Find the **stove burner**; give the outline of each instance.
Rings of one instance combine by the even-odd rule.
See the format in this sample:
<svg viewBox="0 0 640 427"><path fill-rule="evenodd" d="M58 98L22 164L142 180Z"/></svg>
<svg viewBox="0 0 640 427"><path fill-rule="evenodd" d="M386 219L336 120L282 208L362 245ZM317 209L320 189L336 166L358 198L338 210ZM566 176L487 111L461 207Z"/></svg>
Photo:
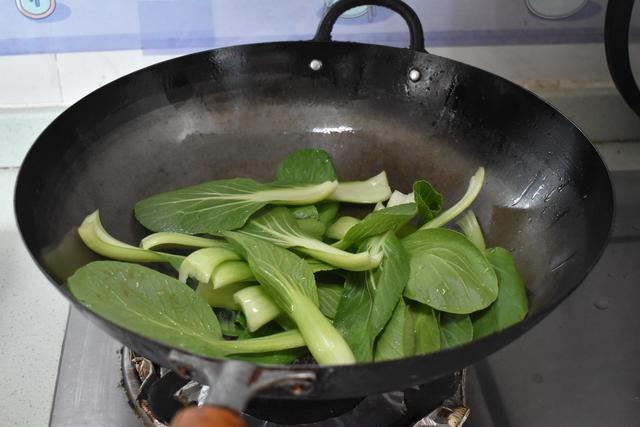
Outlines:
<svg viewBox="0 0 640 427"><path fill-rule="evenodd" d="M406 426L421 427L433 426L454 427L463 426L470 410L464 406L465 372L461 371L424 385L403 390L349 400L316 401L297 399L270 399L257 397L251 400L243 414L248 427L281 427L285 426L334 427L349 425L366 425L402 427ZM180 377L177 373L160 367L124 348L122 352L122 368L125 388L131 404L147 427L166 427L177 411L184 406L202 404L210 388Z"/></svg>

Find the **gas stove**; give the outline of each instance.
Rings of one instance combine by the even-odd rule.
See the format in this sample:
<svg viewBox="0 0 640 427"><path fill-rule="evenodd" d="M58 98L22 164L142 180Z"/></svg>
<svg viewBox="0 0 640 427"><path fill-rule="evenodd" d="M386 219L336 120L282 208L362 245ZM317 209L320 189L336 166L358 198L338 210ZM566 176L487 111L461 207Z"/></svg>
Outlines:
<svg viewBox="0 0 640 427"><path fill-rule="evenodd" d="M353 401L339 401L312 408L293 408L270 402L254 401L247 410L246 418L249 426L273 427L282 425L337 426L353 425L392 426L437 425L419 421L446 400L464 392L464 403L471 411L465 427L518 426L572 426L631 425L640 418L640 370L636 367L640 356L638 304L640 297L640 171L619 171L611 174L617 199L617 215L610 241L600 261L586 280L573 295L535 328L505 348L466 370L466 375L456 374L431 384ZM181 397L191 402L197 401L203 389L197 384L191 384L173 374L135 356L72 309L69 316L50 423L51 427L72 426L108 426L137 427L148 425L160 426L161 420L146 417L144 407L158 406L165 410L158 418L167 419L169 406L178 404L172 397L178 390L182 391ZM296 412L314 414L312 418L289 420L281 414L291 415ZM146 398L165 387L169 385L157 405ZM155 382L144 385L144 380L155 377ZM135 401L142 404L137 411Z"/></svg>

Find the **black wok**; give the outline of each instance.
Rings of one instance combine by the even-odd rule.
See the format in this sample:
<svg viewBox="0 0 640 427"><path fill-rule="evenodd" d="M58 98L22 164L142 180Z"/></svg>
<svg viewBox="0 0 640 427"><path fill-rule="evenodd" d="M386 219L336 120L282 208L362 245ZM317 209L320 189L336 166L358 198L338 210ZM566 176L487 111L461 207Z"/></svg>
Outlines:
<svg viewBox="0 0 640 427"><path fill-rule="evenodd" d="M73 305L128 347L162 365L171 366L204 381L252 377L252 381L229 387L250 388L266 396L329 399L354 397L424 383L475 362L511 342L541 320L579 285L600 255L608 235L613 215L612 191L607 171L597 152L581 131L559 112L521 87L477 68L424 52L421 26L413 11L401 2L391 0L345 1L336 4L323 20L313 41L258 44L211 50L170 60L127 75L93 92L60 115L38 138L21 166L14 198L18 224L28 249L45 274ZM407 192L415 179L428 178L451 204L463 194L469 177L480 164L486 167L486 183L474 207L490 245L502 245L513 251L528 288L531 312L524 321L504 331L466 345L428 355L390 362L334 367L303 366L263 367L190 355L109 322L77 302L64 285L66 277L93 257L76 239L75 230L86 215L99 207L106 228L119 238L135 244L147 233L132 217L134 202L156 193L212 179L246 176L269 181L277 164L288 152L301 147L319 147L332 154L341 179L362 179L386 169L393 187ZM384 5L401 14L410 25L411 49L330 41L330 30L341 12L362 4ZM237 396L239 403L221 402L225 406L240 407L246 401Z"/></svg>

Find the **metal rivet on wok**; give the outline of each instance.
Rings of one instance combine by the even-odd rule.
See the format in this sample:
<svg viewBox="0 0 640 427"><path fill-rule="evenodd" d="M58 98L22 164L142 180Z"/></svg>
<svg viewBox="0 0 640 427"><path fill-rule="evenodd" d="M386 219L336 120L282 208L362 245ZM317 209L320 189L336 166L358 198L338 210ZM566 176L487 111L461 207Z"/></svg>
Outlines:
<svg viewBox="0 0 640 427"><path fill-rule="evenodd" d="M321 69L323 65L322 61L321 61L317 59L312 59L309 65L310 67L313 71L317 71Z"/></svg>
<svg viewBox="0 0 640 427"><path fill-rule="evenodd" d="M411 69L409 73L409 78L412 82L416 82L420 80L421 76L421 75L420 71L414 68L415 69Z"/></svg>

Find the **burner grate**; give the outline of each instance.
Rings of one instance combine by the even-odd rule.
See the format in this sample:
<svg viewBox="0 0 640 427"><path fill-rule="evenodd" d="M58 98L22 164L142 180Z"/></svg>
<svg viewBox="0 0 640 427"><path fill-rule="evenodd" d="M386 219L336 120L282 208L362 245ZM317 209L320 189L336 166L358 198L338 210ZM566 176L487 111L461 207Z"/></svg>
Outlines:
<svg viewBox="0 0 640 427"><path fill-rule="evenodd" d="M470 412L464 405L465 373L461 371L428 384L405 390L364 397L359 399L324 401L295 400L255 398L250 402L243 415L248 427L282 427L286 426L339 427L346 425L363 425L405 427L448 426L453 427L462 426ZM202 404L210 388L184 378L172 371L162 368L124 348L122 354L122 369L125 389L131 404L147 427L166 427L178 409L188 405Z"/></svg>

